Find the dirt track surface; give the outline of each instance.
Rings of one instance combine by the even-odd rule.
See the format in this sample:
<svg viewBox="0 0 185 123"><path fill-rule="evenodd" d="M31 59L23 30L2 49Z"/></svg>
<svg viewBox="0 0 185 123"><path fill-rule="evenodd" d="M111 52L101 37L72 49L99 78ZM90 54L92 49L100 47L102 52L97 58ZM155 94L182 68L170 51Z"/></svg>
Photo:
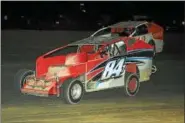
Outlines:
<svg viewBox="0 0 185 123"><path fill-rule="evenodd" d="M184 123L184 84L185 80L184 76L185 70L185 61L179 56L170 55L164 54L160 54L156 60L156 64L158 68L158 72L152 76L150 81L142 83L139 93L136 97L125 97L121 89L116 89L90 93L85 94L84 98L79 104L75 105L68 105L63 103L62 99L54 97L38 97L20 94L17 89L18 85L12 80L17 71L24 68L34 69L34 62L31 60L20 61L18 60L5 60L1 66L2 74L1 86L2 102L2 123Z"/></svg>
<svg viewBox="0 0 185 123"><path fill-rule="evenodd" d="M156 74L152 76L151 81L147 82L141 84L141 88L139 94L135 97L129 98L124 96L121 89L117 89L91 93L86 94L80 104L74 105L68 105L64 104L60 98L52 97L47 98L43 97L37 97L26 95L21 95L17 90L16 84L14 83L13 78L15 74L19 69L24 68L33 68L35 64L29 63L22 63L22 64L10 62L1 66L2 68L2 123L46 123L50 122L55 123L98 123L154 123L184 123L184 100L183 89L184 76L183 78L184 70L184 61L164 60L158 60L157 65L159 70Z"/></svg>

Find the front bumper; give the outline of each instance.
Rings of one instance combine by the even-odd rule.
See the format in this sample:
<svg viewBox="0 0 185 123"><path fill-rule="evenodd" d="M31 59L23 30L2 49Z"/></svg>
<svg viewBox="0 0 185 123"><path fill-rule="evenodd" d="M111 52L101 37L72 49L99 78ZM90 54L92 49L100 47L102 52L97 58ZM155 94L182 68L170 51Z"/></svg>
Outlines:
<svg viewBox="0 0 185 123"><path fill-rule="evenodd" d="M21 91L22 93L36 96L48 97L49 96L49 92L47 91L38 90L32 89L23 88L22 90L21 88Z"/></svg>
<svg viewBox="0 0 185 123"><path fill-rule="evenodd" d="M36 96L41 96L48 97L50 95L55 95L59 93L58 91L59 91L57 87L58 87L58 83L57 83L56 79L53 79L49 81L44 79L35 79L35 77L29 77L31 78L27 78L25 83L23 87L22 86L21 91L22 93Z"/></svg>

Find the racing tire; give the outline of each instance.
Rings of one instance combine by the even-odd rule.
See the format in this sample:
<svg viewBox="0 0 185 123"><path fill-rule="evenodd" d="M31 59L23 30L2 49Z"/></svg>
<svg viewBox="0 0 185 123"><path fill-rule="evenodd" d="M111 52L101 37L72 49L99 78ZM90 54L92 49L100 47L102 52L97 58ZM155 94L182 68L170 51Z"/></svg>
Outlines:
<svg viewBox="0 0 185 123"><path fill-rule="evenodd" d="M27 69L22 69L18 71L14 77L14 81L17 87L18 84L17 90L18 89L19 92L23 86L25 82L26 77L30 75L33 75L34 73L34 71Z"/></svg>
<svg viewBox="0 0 185 123"><path fill-rule="evenodd" d="M138 92L140 87L140 84L138 74L128 73L126 73L125 78L125 82L124 91L125 95L131 97L131 96L135 96Z"/></svg>
<svg viewBox="0 0 185 123"><path fill-rule="evenodd" d="M82 82L81 82L77 80L73 81L64 82L64 83L61 89L62 89L63 94L62 95L64 102L68 104L78 104L81 100L84 94L84 88Z"/></svg>
<svg viewBox="0 0 185 123"><path fill-rule="evenodd" d="M153 58L153 63L152 63L155 67L156 63L156 54L157 56L156 52L156 48L155 44L153 40L150 40L149 43L151 45L154 47L154 51Z"/></svg>

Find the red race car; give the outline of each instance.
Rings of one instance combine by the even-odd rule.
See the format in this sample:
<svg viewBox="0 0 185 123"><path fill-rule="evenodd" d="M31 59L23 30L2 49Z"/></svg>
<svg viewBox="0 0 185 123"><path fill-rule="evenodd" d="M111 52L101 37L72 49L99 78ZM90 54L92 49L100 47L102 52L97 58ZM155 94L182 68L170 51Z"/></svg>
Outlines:
<svg viewBox="0 0 185 123"><path fill-rule="evenodd" d="M24 69L19 71L16 76L16 81L20 85L19 88L22 93L34 95L39 96L44 96L55 95L58 97L62 96L65 102L71 104L75 104L79 102L82 98L85 92L90 92L108 89L117 87L121 87L127 96L135 96L138 91L140 86L140 82L143 82L149 80L152 73L152 60L154 52L152 46L139 39L124 37L120 37L115 35L110 37L99 37L87 38L67 45L53 50L39 57L36 61L36 71L28 70Z"/></svg>

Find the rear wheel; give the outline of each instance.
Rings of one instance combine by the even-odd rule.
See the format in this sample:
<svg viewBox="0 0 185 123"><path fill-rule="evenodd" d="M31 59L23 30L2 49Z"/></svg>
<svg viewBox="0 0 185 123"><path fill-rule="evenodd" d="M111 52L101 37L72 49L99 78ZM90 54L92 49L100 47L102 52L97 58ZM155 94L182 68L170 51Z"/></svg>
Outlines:
<svg viewBox="0 0 185 123"><path fill-rule="evenodd" d="M124 91L127 96L134 96L138 93L140 86L139 78L137 74L129 73L127 73L125 77L125 82Z"/></svg>
<svg viewBox="0 0 185 123"><path fill-rule="evenodd" d="M62 93L65 102L68 104L76 104L80 102L84 94L84 90L83 85L80 81L76 80L74 81L72 81L64 82L64 84L62 88L63 95Z"/></svg>

